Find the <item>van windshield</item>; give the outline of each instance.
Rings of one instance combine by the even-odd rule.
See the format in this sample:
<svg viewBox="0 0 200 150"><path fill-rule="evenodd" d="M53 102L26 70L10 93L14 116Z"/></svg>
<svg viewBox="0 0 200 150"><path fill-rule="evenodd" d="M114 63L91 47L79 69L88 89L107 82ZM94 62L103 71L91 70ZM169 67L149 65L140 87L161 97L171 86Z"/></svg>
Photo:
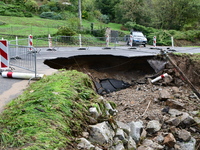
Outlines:
<svg viewBox="0 0 200 150"><path fill-rule="evenodd" d="M136 37L144 37L143 33L139 32L133 32L133 36Z"/></svg>

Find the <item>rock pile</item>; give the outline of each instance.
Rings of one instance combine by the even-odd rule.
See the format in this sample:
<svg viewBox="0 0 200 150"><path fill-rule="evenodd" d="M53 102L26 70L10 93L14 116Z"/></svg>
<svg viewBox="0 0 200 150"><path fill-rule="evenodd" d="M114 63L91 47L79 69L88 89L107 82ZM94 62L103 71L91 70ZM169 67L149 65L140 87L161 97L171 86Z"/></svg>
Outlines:
<svg viewBox="0 0 200 150"><path fill-rule="evenodd" d="M107 120L98 119L102 117L103 111L92 106L89 111L91 115L90 124L88 129L79 140L78 149L113 150L180 150L193 150L200 149L200 112L199 107L200 100L187 85L183 81L178 73L174 71L173 66L168 65L164 71L170 75L155 83L151 84L151 78L145 81L139 82L127 89L126 89L111 93L102 97L106 108ZM109 102L105 102L105 100L113 102L117 105L116 110L112 108Z"/></svg>
<svg viewBox="0 0 200 150"><path fill-rule="evenodd" d="M79 139L79 143L77 147L79 149L90 149L101 150L105 149L114 150L156 150L170 149L179 150L195 150L196 140L193 134L198 132L199 128L197 128L196 124L199 124L200 119L196 117L194 118L189 114L185 112L180 111L176 109L164 108L162 111L163 116L161 121L159 118L149 121L145 125L145 122L141 120L128 122L129 123L124 123L120 121L109 120L94 124L89 126L89 130L83 133L83 137ZM89 111L90 111L92 117L96 120L102 115L102 111L98 111L96 107L92 107ZM106 103L107 113L108 116L111 117L117 113L117 110L113 109L109 103ZM194 111L193 114L197 114Z"/></svg>

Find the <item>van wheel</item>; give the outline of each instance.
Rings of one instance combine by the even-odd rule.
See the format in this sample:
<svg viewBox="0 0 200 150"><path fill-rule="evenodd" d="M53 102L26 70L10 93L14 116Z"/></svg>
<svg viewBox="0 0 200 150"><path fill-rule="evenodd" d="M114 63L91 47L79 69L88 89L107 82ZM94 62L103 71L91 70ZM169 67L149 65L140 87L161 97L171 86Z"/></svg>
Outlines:
<svg viewBox="0 0 200 150"><path fill-rule="evenodd" d="M146 44L143 44L144 47L146 47Z"/></svg>

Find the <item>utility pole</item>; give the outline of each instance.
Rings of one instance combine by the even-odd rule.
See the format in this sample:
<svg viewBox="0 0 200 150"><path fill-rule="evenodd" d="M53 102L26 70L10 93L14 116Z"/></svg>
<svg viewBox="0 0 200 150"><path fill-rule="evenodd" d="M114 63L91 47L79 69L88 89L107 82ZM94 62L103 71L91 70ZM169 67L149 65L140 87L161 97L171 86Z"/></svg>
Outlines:
<svg viewBox="0 0 200 150"><path fill-rule="evenodd" d="M81 5L81 0L77 1L80 3L78 3L78 7L79 13L78 12L79 15L80 27L81 30L82 24L82 18Z"/></svg>

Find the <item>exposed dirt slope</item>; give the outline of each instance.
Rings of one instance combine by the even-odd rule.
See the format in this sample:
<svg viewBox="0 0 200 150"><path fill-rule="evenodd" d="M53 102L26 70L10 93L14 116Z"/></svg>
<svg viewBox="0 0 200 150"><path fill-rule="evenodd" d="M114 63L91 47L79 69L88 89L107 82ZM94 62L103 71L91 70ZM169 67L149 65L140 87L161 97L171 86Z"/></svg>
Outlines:
<svg viewBox="0 0 200 150"><path fill-rule="evenodd" d="M161 73L168 73L171 78L165 78L158 81L151 85L151 78L146 78L155 75L155 72L147 62L148 59L154 59L150 57L136 58L131 58L108 56L79 56L66 59L67 58L61 58L53 60L46 60L45 63L51 67L57 69L65 68L66 69L74 69L90 74L93 80L100 79L108 78L112 78L125 81L130 83L133 85L131 87L104 95L105 99L115 102L117 105L118 114L115 119L127 123L133 121L142 120L146 125L148 121L158 119L162 123L163 121L163 126L162 128L163 132L168 132L171 126L164 124L165 119L162 111L163 109L174 108L187 113L191 114L196 111L198 112L200 107L200 101L183 77L172 64L168 63L165 68ZM194 57L191 55L169 55L175 63L186 76L195 88L200 92L200 64L199 60L200 55ZM200 148L199 144L200 140L200 127L197 127L196 131L192 133L197 140L197 147ZM164 99L163 101L162 92L169 94L166 99L170 99L167 101ZM154 78L160 75L161 74L157 74ZM191 129L186 127L189 131Z"/></svg>

